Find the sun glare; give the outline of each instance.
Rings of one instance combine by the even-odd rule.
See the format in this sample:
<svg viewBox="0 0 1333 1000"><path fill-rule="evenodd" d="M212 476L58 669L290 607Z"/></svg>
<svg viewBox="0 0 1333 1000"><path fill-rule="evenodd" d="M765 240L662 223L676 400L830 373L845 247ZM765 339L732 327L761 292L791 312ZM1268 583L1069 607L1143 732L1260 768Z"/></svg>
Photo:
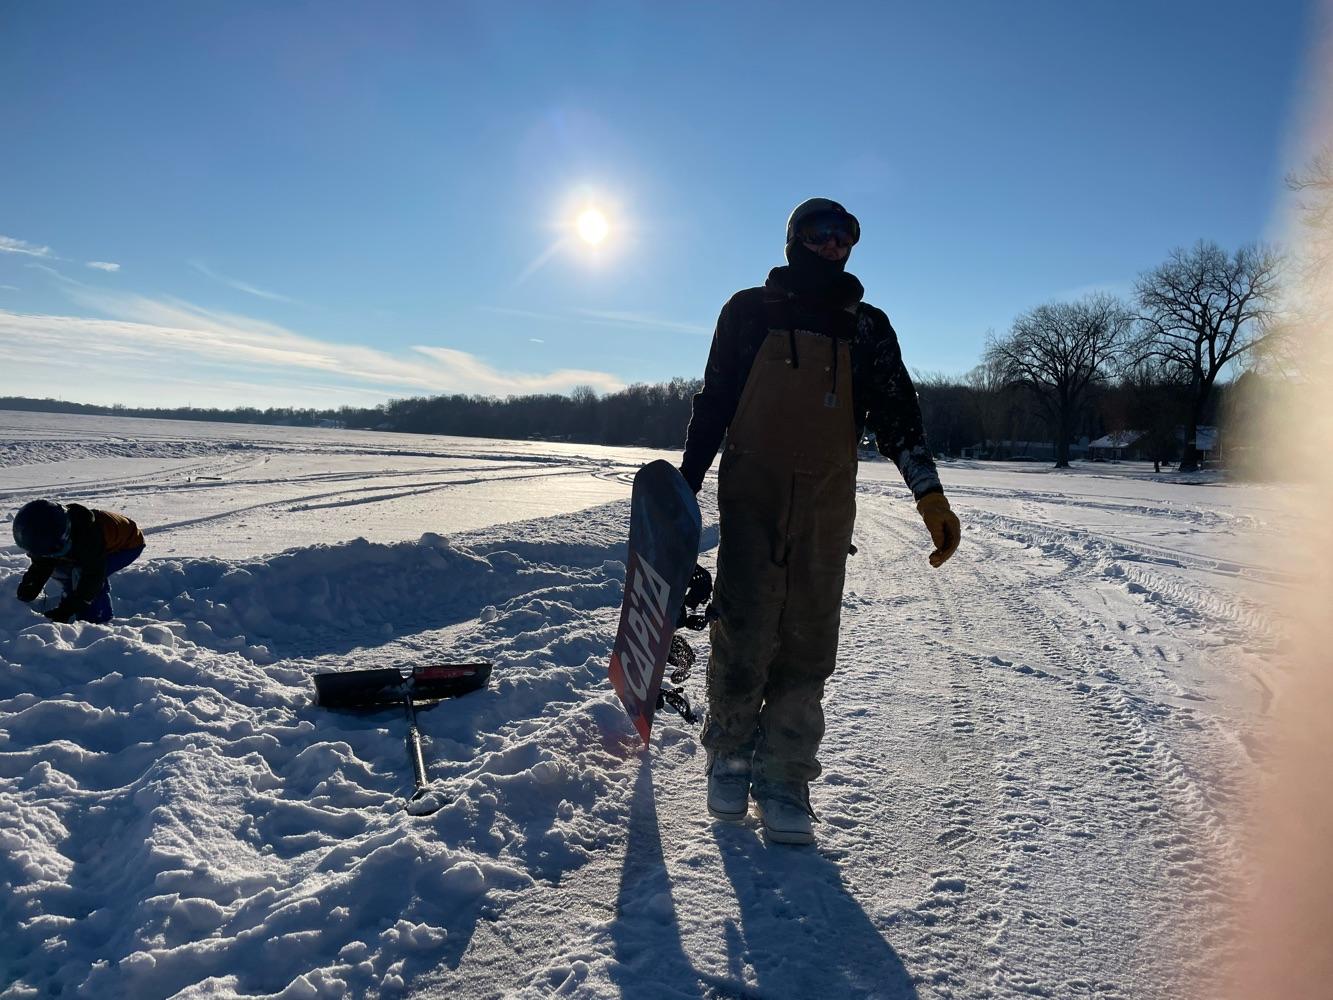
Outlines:
<svg viewBox="0 0 1333 1000"><path fill-rule="evenodd" d="M576 224L579 237L586 243L590 245L597 245L605 239L609 230L608 222L602 212L594 208L588 208L578 216Z"/></svg>

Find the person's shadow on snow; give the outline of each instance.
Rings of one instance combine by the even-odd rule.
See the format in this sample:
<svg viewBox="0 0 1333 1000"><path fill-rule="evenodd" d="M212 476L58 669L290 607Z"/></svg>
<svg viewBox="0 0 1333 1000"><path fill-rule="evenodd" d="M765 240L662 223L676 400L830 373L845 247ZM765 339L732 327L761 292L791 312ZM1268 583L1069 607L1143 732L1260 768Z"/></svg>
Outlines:
<svg viewBox="0 0 1333 1000"><path fill-rule="evenodd" d="M671 995L699 993L700 977L684 953L659 831L650 759L643 757L630 806L628 838L616 905L616 917L611 930L617 962L613 974L625 997L640 995L656 986L665 987Z"/></svg>
<svg viewBox="0 0 1333 1000"><path fill-rule="evenodd" d="M650 760L643 758L629 809L627 845L610 934L617 962L610 973L625 997L658 996L748 1000L826 996L862 1000L918 1000L918 993L900 958L842 883L839 868L812 848L768 846L753 827L717 823L712 832L740 907L740 922L728 918L718 930L725 941L729 970L725 977L697 969L684 950L670 876L663 853Z"/></svg>
<svg viewBox="0 0 1333 1000"><path fill-rule="evenodd" d="M616 905L616 917L610 930L617 962L611 973L624 997L706 998L712 1000L751 1000L755 995L737 983L697 970L684 951L668 872L662 848L650 759L644 754L630 807L628 839Z"/></svg>
<svg viewBox="0 0 1333 1000"><path fill-rule="evenodd" d="M740 981L745 964L751 966L762 997L829 997L883 1000L917 1000L918 993L901 959L843 883L838 866L821 855L818 848L769 845L753 827L718 823L712 830L728 877L732 881L741 912L740 926L729 920L724 931L732 976Z"/></svg>

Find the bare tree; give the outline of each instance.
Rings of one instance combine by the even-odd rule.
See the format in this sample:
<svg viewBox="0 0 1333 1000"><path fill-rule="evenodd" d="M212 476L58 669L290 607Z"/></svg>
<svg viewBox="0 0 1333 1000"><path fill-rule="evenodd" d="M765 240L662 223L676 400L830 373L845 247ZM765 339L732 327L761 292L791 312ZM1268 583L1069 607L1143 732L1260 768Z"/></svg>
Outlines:
<svg viewBox="0 0 1333 1000"><path fill-rule="evenodd" d="M1253 350L1262 338L1275 309L1282 258L1273 250L1257 245L1246 245L1230 256L1216 243L1201 241L1190 249L1175 249L1164 264L1141 275L1136 284L1142 335L1134 353L1136 362L1156 362L1190 385L1192 398L1180 471L1195 471L1198 467L1197 431L1217 379L1227 367Z"/></svg>
<svg viewBox="0 0 1333 1000"><path fill-rule="evenodd" d="M1304 269L1308 274L1325 274L1333 262L1333 145L1322 149L1311 159L1304 173L1292 173L1287 176L1286 183L1290 190L1303 194L1298 204L1302 225L1307 233L1303 244L1305 252Z"/></svg>
<svg viewBox="0 0 1333 1000"><path fill-rule="evenodd" d="M1288 175L1286 184L1294 194L1289 269L1282 287L1282 306L1270 323L1252 369L1266 378L1251 381L1250 394L1261 398L1236 421L1242 449L1249 460L1249 472L1267 476L1315 475L1325 466L1333 412L1329 402L1333 379L1333 241L1333 146L1332 142L1315 153L1300 172Z"/></svg>
<svg viewBox="0 0 1333 1000"><path fill-rule="evenodd" d="M988 365L995 365L1009 383L1026 386L1040 402L1054 429L1056 468L1068 467L1070 445L1074 427L1091 385L1105 379L1119 358L1132 327L1133 316L1116 297L1098 293L1076 302L1044 304L1019 317L1006 338L989 337L984 358Z"/></svg>
<svg viewBox="0 0 1333 1000"><path fill-rule="evenodd" d="M1326 146L1313 156L1302 172L1289 174L1286 179L1287 187L1298 195L1294 205L1299 228L1294 234L1294 248L1291 254L1291 280L1283 283L1283 310L1273 316L1249 366L1262 374L1279 378L1291 386L1318 381L1317 373L1329 371L1329 358L1318 358L1320 340L1309 336L1310 330L1318 328L1333 308L1333 251L1333 145Z"/></svg>

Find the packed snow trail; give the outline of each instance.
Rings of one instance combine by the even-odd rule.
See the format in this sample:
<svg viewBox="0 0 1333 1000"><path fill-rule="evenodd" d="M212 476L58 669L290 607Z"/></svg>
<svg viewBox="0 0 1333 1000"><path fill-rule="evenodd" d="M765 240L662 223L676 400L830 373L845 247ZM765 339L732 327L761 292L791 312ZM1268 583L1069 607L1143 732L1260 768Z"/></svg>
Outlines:
<svg viewBox="0 0 1333 1000"><path fill-rule="evenodd" d="M847 593L840 669L829 685L824 774L813 796L823 820L815 852L764 846L756 827L719 824L703 815L701 759L692 740L664 717L652 755L637 755L634 793L620 805L628 833L603 857L509 912L474 961L426 978L432 994L506 995L520 966L490 958L518 948L530 964L533 940L551 954L549 965L517 995L618 996L652 984L666 996L1178 996L1214 962L1225 924L1235 807L1221 778L1246 766L1242 745L1218 720L1204 719L1155 661L1196 641L1153 632L1159 609L1099 564L1053 561L1039 548L974 529L949 570L934 572L925 564L919 527L907 499L863 496ZM1090 617L1097 607L1113 608L1124 617Z"/></svg>
<svg viewBox="0 0 1333 1000"><path fill-rule="evenodd" d="M510 524L497 506L489 526L398 541L343 540L321 519L328 542L251 556L242 537L215 535L227 556L155 555L114 578L124 618L111 626L52 625L10 599L0 600L0 997L452 997L1175 997L1219 960L1238 853L1239 802L1265 761L1264 715L1279 686L1279 629L1262 606L1284 574L1238 545L1237 530L1273 531L1262 492L996 469L944 469L966 529L962 549L941 571L926 566L927 537L904 491L884 464L863 467L855 555L849 563L839 670L830 683L815 848L767 847L754 824L717 824L703 813L702 755L689 728L661 713L646 753L606 681L606 662L620 605L631 459L581 450L549 462L548 497L572 512ZM437 813L413 818L401 808L411 784L401 712L334 713L311 704L313 672L450 659L492 659L491 688L419 713ZM512 476L519 447L422 462L437 480ZM360 457L308 468L315 491L377 485ZM310 534L315 512L258 511L260 532ZM163 522L191 522L206 491L176 490ZM472 485L434 496L436 526L467 500ZM132 501L156 488L148 473L105 488ZM0 594L11 591L25 560L0 551ZM706 564L718 537L710 486L704 494ZM695 639L701 662L688 690L701 701L706 643ZM585 504L606 489L622 499Z"/></svg>

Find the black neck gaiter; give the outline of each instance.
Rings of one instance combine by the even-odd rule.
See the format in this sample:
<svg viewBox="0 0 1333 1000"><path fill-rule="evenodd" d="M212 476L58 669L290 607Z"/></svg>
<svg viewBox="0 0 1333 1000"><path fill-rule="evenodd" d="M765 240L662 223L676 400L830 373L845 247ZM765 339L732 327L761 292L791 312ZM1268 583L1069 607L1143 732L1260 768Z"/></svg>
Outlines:
<svg viewBox="0 0 1333 1000"><path fill-rule="evenodd" d="M798 242L787 245L786 254L789 264L785 267L774 268L770 275L770 279L792 294L812 305L830 308L845 309L859 302L864 293L864 288L855 276L844 271L847 258L835 261L825 259Z"/></svg>

